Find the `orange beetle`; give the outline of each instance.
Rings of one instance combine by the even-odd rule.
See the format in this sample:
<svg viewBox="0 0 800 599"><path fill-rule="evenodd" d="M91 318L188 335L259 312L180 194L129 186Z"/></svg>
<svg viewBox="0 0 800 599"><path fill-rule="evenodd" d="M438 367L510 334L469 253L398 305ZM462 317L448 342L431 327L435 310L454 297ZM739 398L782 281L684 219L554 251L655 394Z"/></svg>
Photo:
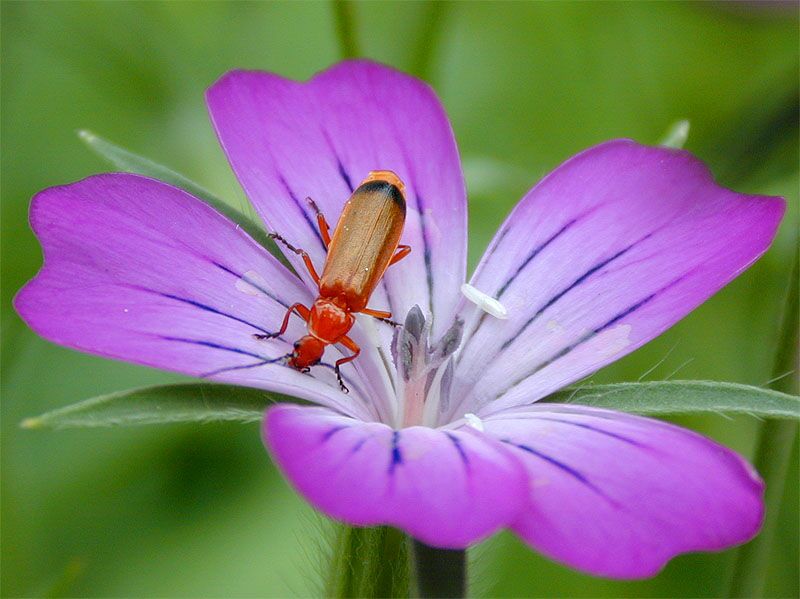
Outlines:
<svg viewBox="0 0 800 599"><path fill-rule="evenodd" d="M288 357L288 365L305 373L320 362L326 346L339 343L354 353L335 362L335 370L340 386L344 392L348 392L340 373L340 366L353 360L360 354L360 348L347 334L355 323L355 313L363 313L396 325L389 320L391 313L367 308L367 302L388 267L408 255L411 250L410 246L399 244L405 220L406 208L403 183L392 171L372 171L353 193L345 205L332 238L325 217L310 199L312 207L316 210L319 229L328 252L321 278L317 273L306 251L294 247L278 234L272 232L271 237L281 242L290 250L301 256L312 278L319 288L319 295L310 309L299 302L294 304L288 309L279 331L268 335L254 335L259 339L273 338L285 334L291 314L295 312L308 323L308 333L294 344L294 350Z"/></svg>

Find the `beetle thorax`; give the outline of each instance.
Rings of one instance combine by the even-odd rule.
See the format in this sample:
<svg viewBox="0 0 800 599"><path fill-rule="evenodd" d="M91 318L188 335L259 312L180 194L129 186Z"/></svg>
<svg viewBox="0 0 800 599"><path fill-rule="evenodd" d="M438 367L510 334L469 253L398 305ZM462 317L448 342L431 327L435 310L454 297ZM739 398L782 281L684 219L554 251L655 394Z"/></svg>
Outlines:
<svg viewBox="0 0 800 599"><path fill-rule="evenodd" d="M355 317L334 299L326 298L319 298L314 303L311 310L308 326L309 333L329 344L336 343L341 337L345 336L352 327L355 321Z"/></svg>

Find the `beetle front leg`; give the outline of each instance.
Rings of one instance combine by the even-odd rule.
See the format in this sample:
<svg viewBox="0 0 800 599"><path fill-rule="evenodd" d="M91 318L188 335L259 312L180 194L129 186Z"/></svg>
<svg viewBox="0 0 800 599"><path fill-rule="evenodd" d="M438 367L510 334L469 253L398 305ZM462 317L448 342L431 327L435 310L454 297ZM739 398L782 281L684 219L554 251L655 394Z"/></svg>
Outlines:
<svg viewBox="0 0 800 599"><path fill-rule="evenodd" d="M319 231L322 237L326 249L329 247L331 239L329 226L324 215L311 197L307 197L306 200L315 212L317 220Z"/></svg>
<svg viewBox="0 0 800 599"><path fill-rule="evenodd" d="M296 303L289 307L286 313L280 330L276 332L267 334L254 334L253 337L257 340L266 340L275 338L281 336L286 332L291 315L295 310L303 320L307 322L310 316L310 310L301 303Z"/></svg>
<svg viewBox="0 0 800 599"><path fill-rule="evenodd" d="M395 264L410 254L411 250L411 246L402 244L398 245L396 253L394 254L389 263L389 266Z"/></svg>
<svg viewBox="0 0 800 599"><path fill-rule="evenodd" d="M367 315L371 316L393 327L397 327L401 324L391 320L391 312L375 310L367 308L365 308L359 312Z"/></svg>

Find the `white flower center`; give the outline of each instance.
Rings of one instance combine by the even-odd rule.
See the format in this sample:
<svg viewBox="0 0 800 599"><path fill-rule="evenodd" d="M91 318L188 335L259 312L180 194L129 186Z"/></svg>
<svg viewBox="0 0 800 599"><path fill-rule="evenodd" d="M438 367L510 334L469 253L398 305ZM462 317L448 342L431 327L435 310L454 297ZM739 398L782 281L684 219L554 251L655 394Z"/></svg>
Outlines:
<svg viewBox="0 0 800 599"><path fill-rule="evenodd" d="M405 427L418 425L435 426L442 411L448 409L453 372L452 356L460 343L463 330L463 321L457 320L445 334L434 344L429 344L430 323L426 319L419 307L415 306L407 315L404 326L397 330L393 345L393 354L398 373L400 385L398 389L399 405L396 421L399 426Z"/></svg>

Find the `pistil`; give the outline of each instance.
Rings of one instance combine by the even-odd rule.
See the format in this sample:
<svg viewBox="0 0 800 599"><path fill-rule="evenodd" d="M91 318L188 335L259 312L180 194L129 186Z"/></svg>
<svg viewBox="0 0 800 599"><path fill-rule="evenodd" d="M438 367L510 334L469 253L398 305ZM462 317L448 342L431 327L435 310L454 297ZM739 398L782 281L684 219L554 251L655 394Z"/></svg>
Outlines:
<svg viewBox="0 0 800 599"><path fill-rule="evenodd" d="M401 427L420 425L429 426L436 426L440 411L448 407L453 370L451 357L460 344L463 331L463 322L457 319L447 332L433 345L429 345L430 323L418 306L414 306L406 316L405 326L397 331L393 345L393 354L401 383L398 389L398 395L400 399L396 423Z"/></svg>

